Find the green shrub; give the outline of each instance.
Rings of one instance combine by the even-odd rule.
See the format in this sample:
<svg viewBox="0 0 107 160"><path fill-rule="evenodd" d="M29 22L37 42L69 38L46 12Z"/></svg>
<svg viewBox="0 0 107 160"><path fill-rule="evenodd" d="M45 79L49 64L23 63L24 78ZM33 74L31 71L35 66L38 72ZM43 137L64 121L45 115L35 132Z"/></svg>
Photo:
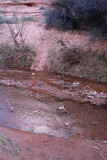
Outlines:
<svg viewBox="0 0 107 160"><path fill-rule="evenodd" d="M46 22L46 27L47 29L54 28L61 31L73 30L76 29L81 30L90 31L92 35L93 35L96 37L103 37L107 38L107 1L105 0L65 0L54 0L56 1L52 3L52 7L49 11L44 14Z"/></svg>
<svg viewBox="0 0 107 160"><path fill-rule="evenodd" d="M101 37L103 36L107 37L107 1L105 0L80 0L80 1L78 0L77 3L74 4L73 9L75 13L75 18L78 23L79 27L79 28L87 30L91 32L91 34L97 37Z"/></svg>
<svg viewBox="0 0 107 160"><path fill-rule="evenodd" d="M41 5L40 10L44 10L44 7L42 6Z"/></svg>
<svg viewBox="0 0 107 160"><path fill-rule="evenodd" d="M5 23L5 19L1 16L0 17L0 24L1 24Z"/></svg>
<svg viewBox="0 0 107 160"><path fill-rule="evenodd" d="M35 22L40 21L33 16L29 16L27 17L23 17L22 20L24 22L33 21Z"/></svg>

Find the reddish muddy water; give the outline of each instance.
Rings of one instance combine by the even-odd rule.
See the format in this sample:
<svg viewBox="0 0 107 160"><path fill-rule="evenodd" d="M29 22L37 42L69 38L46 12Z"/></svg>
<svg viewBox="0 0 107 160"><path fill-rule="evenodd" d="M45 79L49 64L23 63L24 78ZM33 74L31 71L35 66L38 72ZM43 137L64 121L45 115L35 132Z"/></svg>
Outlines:
<svg viewBox="0 0 107 160"><path fill-rule="evenodd" d="M101 139L103 140L107 138L106 130L107 124L106 115L107 117L107 84L103 84L77 78L58 75L50 73L35 72L31 71L18 70L14 70L0 70L0 125L2 126L9 127L22 130L24 131L28 131L36 133L44 133L48 135L59 137L70 137L74 135L78 135L97 139Z"/></svg>
<svg viewBox="0 0 107 160"><path fill-rule="evenodd" d="M107 130L107 122L106 118L107 114L107 84L98 83L82 79L71 77L63 76L51 73L35 72L26 70L0 70L0 160L106 160L107 156L107 140L106 142L107 136L106 132Z"/></svg>

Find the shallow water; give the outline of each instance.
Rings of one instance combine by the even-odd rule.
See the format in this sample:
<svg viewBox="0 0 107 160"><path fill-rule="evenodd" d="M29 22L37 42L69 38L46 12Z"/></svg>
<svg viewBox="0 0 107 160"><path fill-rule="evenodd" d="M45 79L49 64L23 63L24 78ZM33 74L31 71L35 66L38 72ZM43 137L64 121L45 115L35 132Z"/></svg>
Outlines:
<svg viewBox="0 0 107 160"><path fill-rule="evenodd" d="M45 133L48 135L59 137L69 137L73 135L77 135L82 136L94 138L105 139L107 138L106 133L107 119L106 121L107 112L106 107L107 107L106 103L107 97L107 84L103 84L90 81L82 79L71 77L57 75L50 73L35 72L20 70L0 70L0 125L2 126L19 129L21 130L28 131L36 133Z"/></svg>

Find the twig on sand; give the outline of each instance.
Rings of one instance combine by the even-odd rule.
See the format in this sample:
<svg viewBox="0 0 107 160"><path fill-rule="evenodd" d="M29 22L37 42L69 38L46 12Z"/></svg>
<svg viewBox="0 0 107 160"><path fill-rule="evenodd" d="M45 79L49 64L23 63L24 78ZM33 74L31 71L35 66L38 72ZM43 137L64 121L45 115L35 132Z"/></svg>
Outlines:
<svg viewBox="0 0 107 160"><path fill-rule="evenodd" d="M29 112L23 116L23 119L27 117L28 116L30 112Z"/></svg>
<svg viewBox="0 0 107 160"><path fill-rule="evenodd" d="M11 110L12 113L14 110L12 106L8 100L7 101L7 102Z"/></svg>
<svg viewBox="0 0 107 160"><path fill-rule="evenodd" d="M83 141L84 144L87 145L92 148L100 152L100 154L103 160L107 160L104 156L100 148L96 146L91 146L93 145L88 144Z"/></svg>

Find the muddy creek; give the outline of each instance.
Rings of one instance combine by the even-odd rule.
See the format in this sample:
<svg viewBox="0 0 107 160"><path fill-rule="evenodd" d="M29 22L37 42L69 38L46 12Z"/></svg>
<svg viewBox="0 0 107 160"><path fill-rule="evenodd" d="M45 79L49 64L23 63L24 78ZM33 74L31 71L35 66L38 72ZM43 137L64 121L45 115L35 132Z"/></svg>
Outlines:
<svg viewBox="0 0 107 160"><path fill-rule="evenodd" d="M83 79L77 78L58 75L57 74L37 72L20 70L9 70L0 70L0 126L4 126L6 127L13 128L36 133L44 133L51 136L62 137L69 137L73 135L83 136L98 139L106 139L107 137L106 133L107 127L107 122L106 118L107 114L107 84L104 84L90 81Z"/></svg>

